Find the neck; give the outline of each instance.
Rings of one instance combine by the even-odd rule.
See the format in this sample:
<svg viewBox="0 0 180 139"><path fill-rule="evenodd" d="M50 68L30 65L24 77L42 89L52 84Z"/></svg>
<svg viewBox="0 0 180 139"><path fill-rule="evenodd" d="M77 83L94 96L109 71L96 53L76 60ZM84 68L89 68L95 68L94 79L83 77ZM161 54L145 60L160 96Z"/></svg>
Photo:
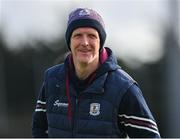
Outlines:
<svg viewBox="0 0 180 139"><path fill-rule="evenodd" d="M75 67L75 69L77 76L80 80L84 80L85 79L98 68L99 64L99 60L95 61L97 62L93 62L89 64L83 63L79 63L74 65Z"/></svg>

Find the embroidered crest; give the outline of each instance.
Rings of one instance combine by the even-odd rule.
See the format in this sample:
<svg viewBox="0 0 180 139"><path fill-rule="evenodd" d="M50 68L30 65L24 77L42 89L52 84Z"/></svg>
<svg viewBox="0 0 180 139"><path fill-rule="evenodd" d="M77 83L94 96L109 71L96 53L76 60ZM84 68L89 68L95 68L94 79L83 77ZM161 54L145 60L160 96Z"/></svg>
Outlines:
<svg viewBox="0 0 180 139"><path fill-rule="evenodd" d="M89 111L90 115L96 116L100 114L100 104L98 103L91 103L90 106L90 113Z"/></svg>
<svg viewBox="0 0 180 139"><path fill-rule="evenodd" d="M79 16L85 16L90 15L90 11L88 9L84 9L79 12Z"/></svg>

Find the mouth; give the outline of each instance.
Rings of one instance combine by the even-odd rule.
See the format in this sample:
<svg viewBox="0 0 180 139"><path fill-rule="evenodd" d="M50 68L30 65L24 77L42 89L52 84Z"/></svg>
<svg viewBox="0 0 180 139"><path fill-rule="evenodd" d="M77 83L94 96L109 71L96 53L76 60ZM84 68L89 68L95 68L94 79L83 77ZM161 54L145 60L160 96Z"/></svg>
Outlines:
<svg viewBox="0 0 180 139"><path fill-rule="evenodd" d="M83 49L79 49L81 50L77 50L82 53L86 53L91 52L91 50Z"/></svg>

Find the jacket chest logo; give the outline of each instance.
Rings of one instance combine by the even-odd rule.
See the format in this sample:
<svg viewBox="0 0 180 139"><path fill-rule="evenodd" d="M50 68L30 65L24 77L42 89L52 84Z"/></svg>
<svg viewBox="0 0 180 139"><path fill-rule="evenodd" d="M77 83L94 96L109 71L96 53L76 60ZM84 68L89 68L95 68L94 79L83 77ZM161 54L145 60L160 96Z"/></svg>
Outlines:
<svg viewBox="0 0 180 139"><path fill-rule="evenodd" d="M89 110L90 115L95 116L99 115L100 113L100 104L98 103L91 103L90 106L90 112Z"/></svg>

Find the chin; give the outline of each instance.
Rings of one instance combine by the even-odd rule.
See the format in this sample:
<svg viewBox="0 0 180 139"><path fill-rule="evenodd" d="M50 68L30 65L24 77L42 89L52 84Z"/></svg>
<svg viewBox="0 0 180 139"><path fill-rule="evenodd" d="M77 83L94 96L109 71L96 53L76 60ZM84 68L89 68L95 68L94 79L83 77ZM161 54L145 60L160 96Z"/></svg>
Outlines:
<svg viewBox="0 0 180 139"><path fill-rule="evenodd" d="M89 62L89 60L80 60L79 62L83 64L88 64Z"/></svg>
<svg viewBox="0 0 180 139"><path fill-rule="evenodd" d="M81 56L83 57L79 57L79 61L82 62L89 63L87 62L91 61L90 57L88 56Z"/></svg>

